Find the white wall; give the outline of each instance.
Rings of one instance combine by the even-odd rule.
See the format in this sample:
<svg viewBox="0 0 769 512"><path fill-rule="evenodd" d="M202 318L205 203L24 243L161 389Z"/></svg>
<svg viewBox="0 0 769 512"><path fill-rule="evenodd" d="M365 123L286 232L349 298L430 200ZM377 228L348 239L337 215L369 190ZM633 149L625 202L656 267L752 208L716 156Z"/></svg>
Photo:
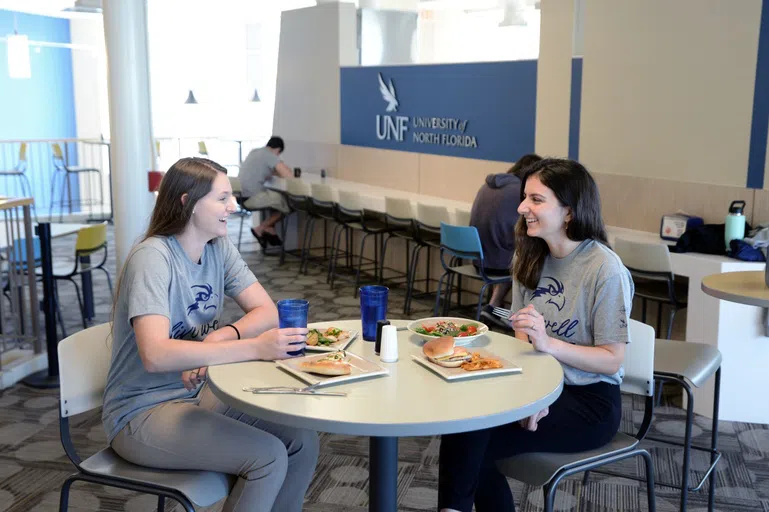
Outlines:
<svg viewBox="0 0 769 512"><path fill-rule="evenodd" d="M291 141L329 144L340 144L340 66L355 65L357 58L355 33L356 13L354 4L338 4L325 4L314 7L284 12L281 19L280 42L273 132ZM288 162L291 149L289 145L286 156Z"/></svg>
<svg viewBox="0 0 769 512"><path fill-rule="evenodd" d="M592 0L586 4L581 124L580 158L595 172L745 187L761 5L761 0L638 0L634 1Z"/></svg>
<svg viewBox="0 0 769 512"><path fill-rule="evenodd" d="M537 93L535 150L538 154L555 157L568 157L570 111L571 77L571 66L573 50L574 0L565 0L558 2L541 2L541 24L540 28L541 40L537 70Z"/></svg>

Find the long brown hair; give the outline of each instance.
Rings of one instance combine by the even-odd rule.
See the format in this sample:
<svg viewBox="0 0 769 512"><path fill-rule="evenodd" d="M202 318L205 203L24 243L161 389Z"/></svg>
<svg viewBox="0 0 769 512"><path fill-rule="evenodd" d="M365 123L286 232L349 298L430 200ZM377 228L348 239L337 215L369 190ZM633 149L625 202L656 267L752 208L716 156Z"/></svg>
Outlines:
<svg viewBox="0 0 769 512"><path fill-rule="evenodd" d="M560 205L571 209L571 218L566 227L566 235L570 240L579 241L594 239L608 246L607 234L601 212L601 203L598 188L593 178L584 166L575 161L563 159L545 159L535 163L527 169L522 179L520 199L523 203L526 180L535 175L542 184L553 191ZM520 215L515 228L515 255L513 269L514 278L529 289L535 289L538 284L549 248L543 239L528 236L525 217Z"/></svg>
<svg viewBox="0 0 769 512"><path fill-rule="evenodd" d="M227 171L223 166L209 159L197 157L187 157L179 160L171 166L162 179L147 231L136 245L154 236L171 236L181 233L189 222L196 203L210 192L214 181L218 173L222 173L226 175ZM111 319L114 327L114 317L127 261L123 265L115 290L111 314ZM182 203L182 197L187 194L187 200ZM128 260L133 252L133 248L129 253Z"/></svg>

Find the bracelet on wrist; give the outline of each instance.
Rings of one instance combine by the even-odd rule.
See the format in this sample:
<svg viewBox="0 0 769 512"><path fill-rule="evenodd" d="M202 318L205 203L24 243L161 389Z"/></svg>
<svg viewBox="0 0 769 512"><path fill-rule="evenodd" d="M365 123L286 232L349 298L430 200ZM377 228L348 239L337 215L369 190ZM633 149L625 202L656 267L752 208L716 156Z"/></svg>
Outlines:
<svg viewBox="0 0 769 512"><path fill-rule="evenodd" d="M235 331L237 335L237 339L239 340L241 339L241 335L240 332L237 327L236 327L232 324L227 324L223 327L230 327L235 330Z"/></svg>

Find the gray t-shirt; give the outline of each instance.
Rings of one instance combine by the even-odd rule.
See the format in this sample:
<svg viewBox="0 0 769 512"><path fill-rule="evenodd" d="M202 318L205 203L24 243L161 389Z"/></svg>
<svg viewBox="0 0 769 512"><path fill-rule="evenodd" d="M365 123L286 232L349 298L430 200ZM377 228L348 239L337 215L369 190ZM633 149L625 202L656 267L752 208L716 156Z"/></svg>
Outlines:
<svg viewBox="0 0 769 512"><path fill-rule="evenodd" d="M264 182L271 177L276 167L281 160L267 147L251 150L240 167L239 175L243 197L250 197L264 191Z"/></svg>
<svg viewBox="0 0 769 512"><path fill-rule="evenodd" d="M634 291L634 285L629 272L615 253L603 244L594 240L585 240L569 255L561 259L547 255L536 291L529 290L517 281L513 282L512 307L513 312L531 304L544 316L547 334L554 338L581 346L595 346L619 342L629 343L628 325ZM612 376L587 372L562 363L566 385L587 385L601 381L613 384L620 384L624 376L624 367Z"/></svg>
<svg viewBox="0 0 769 512"><path fill-rule="evenodd" d="M146 371L140 358L131 319L150 314L166 316L170 321L169 338L200 341L220 326L224 295L234 297L257 281L255 277L230 240L223 236L206 244L199 265L191 261L175 237L152 237L137 245L126 260L114 317L112 355L104 396L102 418L107 437L110 442L134 416L158 404L174 400L196 400L196 390L186 391L181 380L181 372L150 373Z"/></svg>

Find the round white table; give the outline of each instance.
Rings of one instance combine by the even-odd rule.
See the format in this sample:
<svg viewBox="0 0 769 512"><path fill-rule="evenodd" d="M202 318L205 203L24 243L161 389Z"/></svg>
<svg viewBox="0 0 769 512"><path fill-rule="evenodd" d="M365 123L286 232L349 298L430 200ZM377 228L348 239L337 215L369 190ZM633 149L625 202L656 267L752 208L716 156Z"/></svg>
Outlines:
<svg viewBox="0 0 769 512"><path fill-rule="evenodd" d="M284 425L338 434L370 436L369 511L395 511L397 502L397 438L405 436L428 436L478 430L512 422L526 417L552 404L560 394L563 386L563 373L560 363L551 356L536 352L529 344L508 336L491 332L475 340L471 347L484 348L520 366L523 373L449 382L413 361L410 355L421 354L422 339L406 330L398 331L399 359L396 363L382 363L374 352L374 343L357 338L347 350L389 369L390 375L336 385L328 389L348 392L346 397L291 395L257 395L241 390L246 386L289 386L304 387L303 383L271 362L257 361L214 366L208 369L208 382L213 392L219 399L249 415ZM310 324L310 327L331 325L361 332L360 319ZM408 321L392 320L393 324L404 328Z"/></svg>

